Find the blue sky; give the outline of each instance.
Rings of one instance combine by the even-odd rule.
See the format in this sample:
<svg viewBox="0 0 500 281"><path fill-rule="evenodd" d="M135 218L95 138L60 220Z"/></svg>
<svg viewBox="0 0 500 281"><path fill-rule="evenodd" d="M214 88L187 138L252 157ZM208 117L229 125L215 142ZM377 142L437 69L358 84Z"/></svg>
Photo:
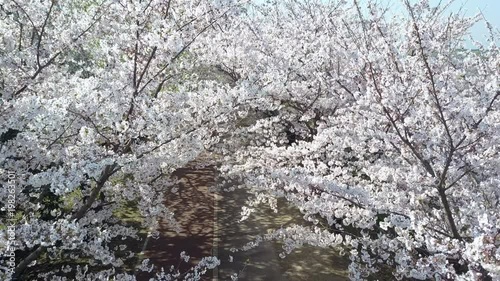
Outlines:
<svg viewBox="0 0 500 281"><path fill-rule="evenodd" d="M450 12L458 12L463 5L462 11L467 16L473 16L481 12L484 16L493 26L496 30L500 30L500 0L455 0L450 8ZM488 32L484 23L478 23L471 29L471 33L474 39L482 43L485 43ZM378 0L383 3L387 3L393 8L397 10L402 8L401 0ZM438 4L441 0L430 0L431 5L434 6ZM262 3L266 0L256 0L256 2ZM450 0L442 0L442 3L446 3ZM418 0L410 0L412 3ZM497 38L497 42L500 41L500 38ZM364 0L360 0L361 4Z"/></svg>
<svg viewBox="0 0 500 281"><path fill-rule="evenodd" d="M500 0L457 0L450 6L450 12L457 12L462 8L463 13L467 16L473 16L481 12L485 18L498 30L500 27ZM481 22L472 27L471 33L475 40L484 43L487 35L488 37L488 32L485 24ZM385 0L389 3L393 4L397 8L401 7L401 0ZM437 0L431 0L430 2L433 6L437 5L441 1ZM449 0L442 0L442 3L447 3ZM414 2L415 0L411 1Z"/></svg>
<svg viewBox="0 0 500 281"><path fill-rule="evenodd" d="M466 9L466 15L473 15L481 11L484 16L496 29L500 28L500 0L472 0L464 1L460 0L455 3L453 8L457 10L460 6L460 2L464 4L464 9ZM478 38L484 38L484 36L487 36L487 30L484 24L478 24L472 28L472 35L479 41L484 41Z"/></svg>

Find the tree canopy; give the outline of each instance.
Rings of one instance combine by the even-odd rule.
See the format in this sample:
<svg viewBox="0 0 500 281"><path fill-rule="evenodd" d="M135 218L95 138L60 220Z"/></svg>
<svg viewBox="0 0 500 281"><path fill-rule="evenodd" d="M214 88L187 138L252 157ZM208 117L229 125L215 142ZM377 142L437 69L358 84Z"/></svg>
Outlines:
<svg viewBox="0 0 500 281"><path fill-rule="evenodd" d="M389 271L395 279L440 280L495 280L500 277L500 109L500 55L496 42L499 31L490 25L491 36L487 44L476 43L478 51L465 49L464 40L473 24L484 21L479 17L467 18L446 11L446 3L433 8L428 1L402 1L406 11L395 15L373 1L268 1L262 4L235 0L64 1L6 0L0 2L0 140L2 225L15 225L16 252L21 259L12 268L4 258L4 278L26 276L40 258L93 260L98 270L70 267L66 273L78 280L135 280L134 274L123 270L124 254L107 246L111 238L137 237L138 228L122 225L113 212L129 201L136 205L143 219L141 227L155 234L159 218L169 218L173 229L177 228L174 214L164 204L164 191L173 185L169 175L207 151L223 156L220 169L225 184L250 191L253 196L242 217L251 216L252 208L277 208L277 199L284 199L302 212L305 224L282 228L264 236L265 240L283 240L283 256L306 244L345 251L350 256L349 277L353 280L364 280L380 271ZM207 257L191 273L163 275L164 280L178 279L197 280L206 268L213 268L221 262L215 257ZM37 277L53 280L64 277L60 271L47 271ZM0 235L0 247L6 253L11 246L7 232ZM15 201L7 187L13 185L9 173L16 173Z"/></svg>

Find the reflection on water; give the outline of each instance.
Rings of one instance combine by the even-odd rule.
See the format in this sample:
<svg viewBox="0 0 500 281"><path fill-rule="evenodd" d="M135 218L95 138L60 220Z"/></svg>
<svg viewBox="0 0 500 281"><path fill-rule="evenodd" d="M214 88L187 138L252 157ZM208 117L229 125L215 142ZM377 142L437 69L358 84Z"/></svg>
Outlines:
<svg viewBox="0 0 500 281"><path fill-rule="evenodd" d="M278 242L263 242L256 248L246 251L230 252L231 248L239 248L251 241L258 235L265 234L270 230L293 223L303 223L302 216L298 211L284 206L284 202L280 202L280 213L277 214L268 209L259 209L243 222L239 222L241 207L249 196L244 190L212 192L215 185L216 172L214 167L198 167L194 164L176 171L175 176L181 178L177 194L171 193L167 194L165 202L174 213L181 227L181 233L173 232L164 221L160 223L161 236L157 239L150 239L144 252L144 256L150 259L155 265L169 267L170 265L179 266L181 272L187 270L205 256L216 254L222 262L216 270L209 273L204 280L231 280L231 275L237 274L240 280L256 281L305 280L346 280L348 261L345 257L339 257L333 249L321 249L314 247L304 247L295 251L283 259L278 256L283 250ZM192 257L188 263L180 263L180 254L183 250ZM142 273L137 275L139 280L149 280L150 274Z"/></svg>

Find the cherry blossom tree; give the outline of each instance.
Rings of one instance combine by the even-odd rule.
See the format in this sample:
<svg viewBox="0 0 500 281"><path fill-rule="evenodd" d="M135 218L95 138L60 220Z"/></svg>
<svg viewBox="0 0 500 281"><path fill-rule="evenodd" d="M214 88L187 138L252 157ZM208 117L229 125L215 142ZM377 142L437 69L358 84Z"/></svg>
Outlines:
<svg viewBox="0 0 500 281"><path fill-rule="evenodd" d="M215 0L68 1L0 0L0 94L0 154L2 187L15 186L15 200L9 203L9 189L1 188L2 225L14 225L18 260L14 269L4 260L2 277L26 278L41 259L91 260L94 268L69 266L46 270L37 277L55 281L59 278L135 280L133 274L122 269L128 249L110 247L110 240L136 238L138 229L120 224L113 212L127 202L135 202L143 218L143 227L155 236L158 217L168 218L173 228L177 226L172 212L163 203L163 194L172 184L168 176L204 151L215 149L226 158L221 170L232 185L250 190L254 196L244 208L244 217L265 204L278 211L278 199L284 199L304 213L304 224L281 228L263 238L283 240L283 256L305 244L346 251L351 258L350 277L360 281L380 272L388 272L398 279L489 280L500 278L499 156L500 116L498 109L500 60L497 44L498 32L492 26L488 45L477 44L479 51L466 50L463 39L480 17L466 18L448 12L446 3L432 8L427 1L401 1L406 11L397 14L372 1L269 1L244 10L238 1ZM209 256L189 273L158 271L158 279L197 279L205 269L215 267L219 261ZM229 80L200 75L200 67L214 67ZM2 252L11 250L7 231L0 238ZM140 269L151 270L146 260Z"/></svg>
<svg viewBox="0 0 500 281"><path fill-rule="evenodd" d="M15 229L16 264L13 269L3 260L1 278L25 279L35 269L43 271L36 277L51 280L71 276L79 280L106 280L111 277L121 280L134 280L133 274L122 270L125 258L134 255L127 249L110 247L110 241L137 237L138 229L122 225L113 215L115 210L128 202L135 202L144 220L142 226L155 236L158 217L168 218L175 230L176 222L172 212L163 203L163 194L172 184L169 177L174 170L185 165L218 140L215 134L219 125L231 119L238 106L235 102L239 89L196 75L196 53L189 50L194 41L208 40L218 32L217 25L238 13L241 5L236 1L144 0L140 1L95 0L73 1L0 0L0 124L0 154L2 187L15 186L14 212L6 211L9 192L5 187L1 189L2 225L12 225ZM217 258L206 258L189 274L161 272L161 278L196 278L207 269L218 265ZM36 264L42 260L65 260L68 265L50 271ZM2 252L13 251L8 237L3 230L0 242ZM90 260L95 268L69 266L71 260ZM14 184L7 177L15 172Z"/></svg>
<svg viewBox="0 0 500 281"><path fill-rule="evenodd" d="M499 135L500 57L497 45L498 31L478 16L469 18L449 12L447 3L433 8L426 0L416 3L405 0L401 2L405 9L399 14L371 1L268 1L249 10L215 38L213 48L206 59L233 78L233 83L246 87L252 103L247 104L247 112L258 111L255 122L242 125L231 133L226 149L236 152L228 157L222 169L228 182L250 190L254 196L243 210L243 217L251 215L252 209L266 205L278 211L277 199L283 198L303 212L305 224L278 229L263 238L282 240L284 255L305 244L347 250L352 262L349 269L352 280L362 280L378 272L390 272L396 279L409 278L421 280L491 280L500 278L500 190ZM475 42L478 51L467 50L464 42L472 25L479 22L486 23L492 34L485 45Z"/></svg>

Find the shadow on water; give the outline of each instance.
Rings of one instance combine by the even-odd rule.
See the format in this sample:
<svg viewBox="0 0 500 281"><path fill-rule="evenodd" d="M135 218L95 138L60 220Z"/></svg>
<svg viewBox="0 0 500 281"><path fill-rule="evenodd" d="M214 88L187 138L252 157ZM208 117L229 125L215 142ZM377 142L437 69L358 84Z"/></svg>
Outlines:
<svg viewBox="0 0 500 281"><path fill-rule="evenodd" d="M215 170L209 167L199 168L189 166L185 168L179 169L173 175L180 179L177 192L173 193L169 191L165 195L165 203L168 208L175 213L175 217L180 227L180 232L175 232L171 227L166 220L160 221L159 229L160 235L157 239L150 238L143 254L157 267L155 271L163 267L167 273L172 265L180 270L180 272L185 272L199 262L203 257L212 255L214 239L214 204L215 194L208 191L213 184L215 176ZM144 272L137 274L138 281L149 280L153 275ZM180 253L184 251L191 257L188 263L181 262ZM203 280L211 280L212 273L210 271Z"/></svg>

